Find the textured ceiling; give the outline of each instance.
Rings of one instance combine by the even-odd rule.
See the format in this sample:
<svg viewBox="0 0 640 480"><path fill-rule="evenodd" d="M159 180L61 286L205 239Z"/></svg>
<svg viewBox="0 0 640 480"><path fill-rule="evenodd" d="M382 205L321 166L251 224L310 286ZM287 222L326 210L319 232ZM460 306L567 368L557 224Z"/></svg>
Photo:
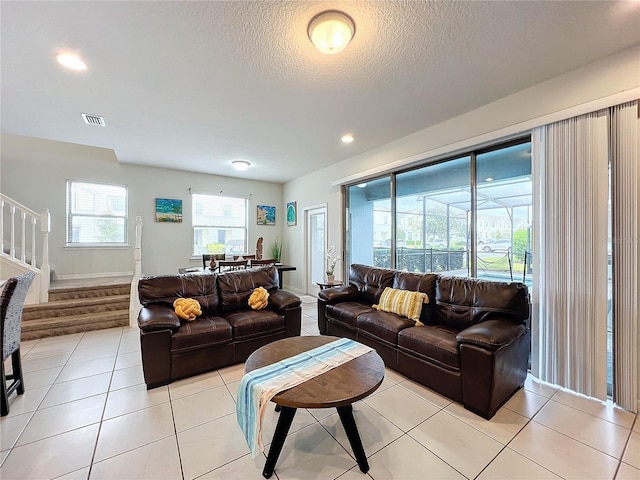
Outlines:
<svg viewBox="0 0 640 480"><path fill-rule="evenodd" d="M634 45L640 43L640 2L494 2L396 1L349 1L73 2L1 2L1 131L113 149L118 161L277 182L285 182L405 136ZM356 34L351 44L340 55L322 55L310 43L306 31L309 20L318 12L335 7L348 13L356 21ZM68 50L81 54L89 68L83 73L62 70L55 61L55 53ZM80 112L105 116L106 128L84 125ZM235 172L229 167L233 159L247 159L253 166L245 172ZM352 145L343 145L338 139L349 131L357 138Z"/></svg>

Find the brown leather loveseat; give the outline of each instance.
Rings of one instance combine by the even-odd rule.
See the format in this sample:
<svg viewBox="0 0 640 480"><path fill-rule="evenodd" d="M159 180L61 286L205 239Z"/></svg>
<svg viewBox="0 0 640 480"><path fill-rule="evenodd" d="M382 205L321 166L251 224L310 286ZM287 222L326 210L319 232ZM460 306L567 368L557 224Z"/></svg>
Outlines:
<svg viewBox="0 0 640 480"><path fill-rule="evenodd" d="M272 266L216 274L200 275L166 275L140 278L138 292L142 308L138 316L144 377L148 389L170 383L174 380L242 362L256 349L268 343L282 338L301 335L301 302L298 296L278 288L278 274L276 268ZM173 308L173 302L178 298L194 298L201 304L202 314L193 321L180 320ZM247 301L256 287L263 287L269 291L268 306L261 310L251 310Z"/></svg>
<svg viewBox="0 0 640 480"><path fill-rule="evenodd" d="M530 348L530 331L528 327L530 314L528 286L517 282L498 282L426 273L412 273L355 264L350 266L348 286L328 289L319 292L318 307L318 321L320 333L355 339L376 349L388 367L462 404L469 410L490 419L501 406L523 385L527 373ZM429 303L423 305L420 321L425 325L417 327L414 321L396 314L374 309L386 287L423 292L428 295Z"/></svg>

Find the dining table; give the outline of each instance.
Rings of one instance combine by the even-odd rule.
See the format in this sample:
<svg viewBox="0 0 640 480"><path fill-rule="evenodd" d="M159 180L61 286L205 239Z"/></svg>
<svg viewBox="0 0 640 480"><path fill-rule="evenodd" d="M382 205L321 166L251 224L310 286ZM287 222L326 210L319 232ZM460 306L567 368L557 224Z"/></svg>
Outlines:
<svg viewBox="0 0 640 480"><path fill-rule="evenodd" d="M204 274L221 273L225 272L219 272L217 267L213 269L210 267L186 267L182 268L178 268L178 273L183 274ZM296 266L287 265L280 263L276 263L275 266L278 272L279 284L279 288L283 290L283 273L287 271L296 271ZM247 268L251 268L249 265Z"/></svg>

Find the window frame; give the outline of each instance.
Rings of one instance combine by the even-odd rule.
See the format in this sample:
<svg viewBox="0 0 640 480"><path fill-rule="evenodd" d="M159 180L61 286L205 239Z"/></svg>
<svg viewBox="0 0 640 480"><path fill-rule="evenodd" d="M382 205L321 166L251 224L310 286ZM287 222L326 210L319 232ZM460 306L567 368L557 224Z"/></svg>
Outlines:
<svg viewBox="0 0 640 480"><path fill-rule="evenodd" d="M195 253L196 249L196 228L203 228L230 229L238 229L242 228L244 231L244 244L246 249L248 245L249 231L249 197L241 195L228 195L204 193L192 193L192 199L191 206L192 210L191 221L191 227L192 239L191 244L192 250L191 255L191 259L196 259L201 258L202 253ZM244 202L245 215L243 220L244 225L240 227L239 226L218 224L196 224L195 219L197 214L196 199L198 197L224 198L236 200Z"/></svg>
<svg viewBox="0 0 640 480"><path fill-rule="evenodd" d="M128 238L129 216L128 212L129 200L128 185L112 183L68 179L66 182L66 212L65 247L72 248L124 248L129 247ZM93 214L81 213L73 213L74 205L78 203L78 199L72 195L73 186L82 184L103 187L115 187L124 189L124 215L117 215L99 214L95 213L95 205ZM120 219L124 220L122 228L123 238L123 242L106 242L96 241L84 242L80 241L76 242L73 241L73 218Z"/></svg>

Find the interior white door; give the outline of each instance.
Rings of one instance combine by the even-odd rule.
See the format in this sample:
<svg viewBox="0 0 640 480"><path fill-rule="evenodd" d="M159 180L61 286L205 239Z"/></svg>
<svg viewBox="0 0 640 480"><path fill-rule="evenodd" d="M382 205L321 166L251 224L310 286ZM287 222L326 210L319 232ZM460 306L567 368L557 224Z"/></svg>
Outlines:
<svg viewBox="0 0 640 480"><path fill-rule="evenodd" d="M307 294L313 295L317 295L319 288L316 282L322 282L324 278L326 244L327 244L326 218L327 210L325 206L307 209L305 218L306 228L306 247L307 257L306 274Z"/></svg>

